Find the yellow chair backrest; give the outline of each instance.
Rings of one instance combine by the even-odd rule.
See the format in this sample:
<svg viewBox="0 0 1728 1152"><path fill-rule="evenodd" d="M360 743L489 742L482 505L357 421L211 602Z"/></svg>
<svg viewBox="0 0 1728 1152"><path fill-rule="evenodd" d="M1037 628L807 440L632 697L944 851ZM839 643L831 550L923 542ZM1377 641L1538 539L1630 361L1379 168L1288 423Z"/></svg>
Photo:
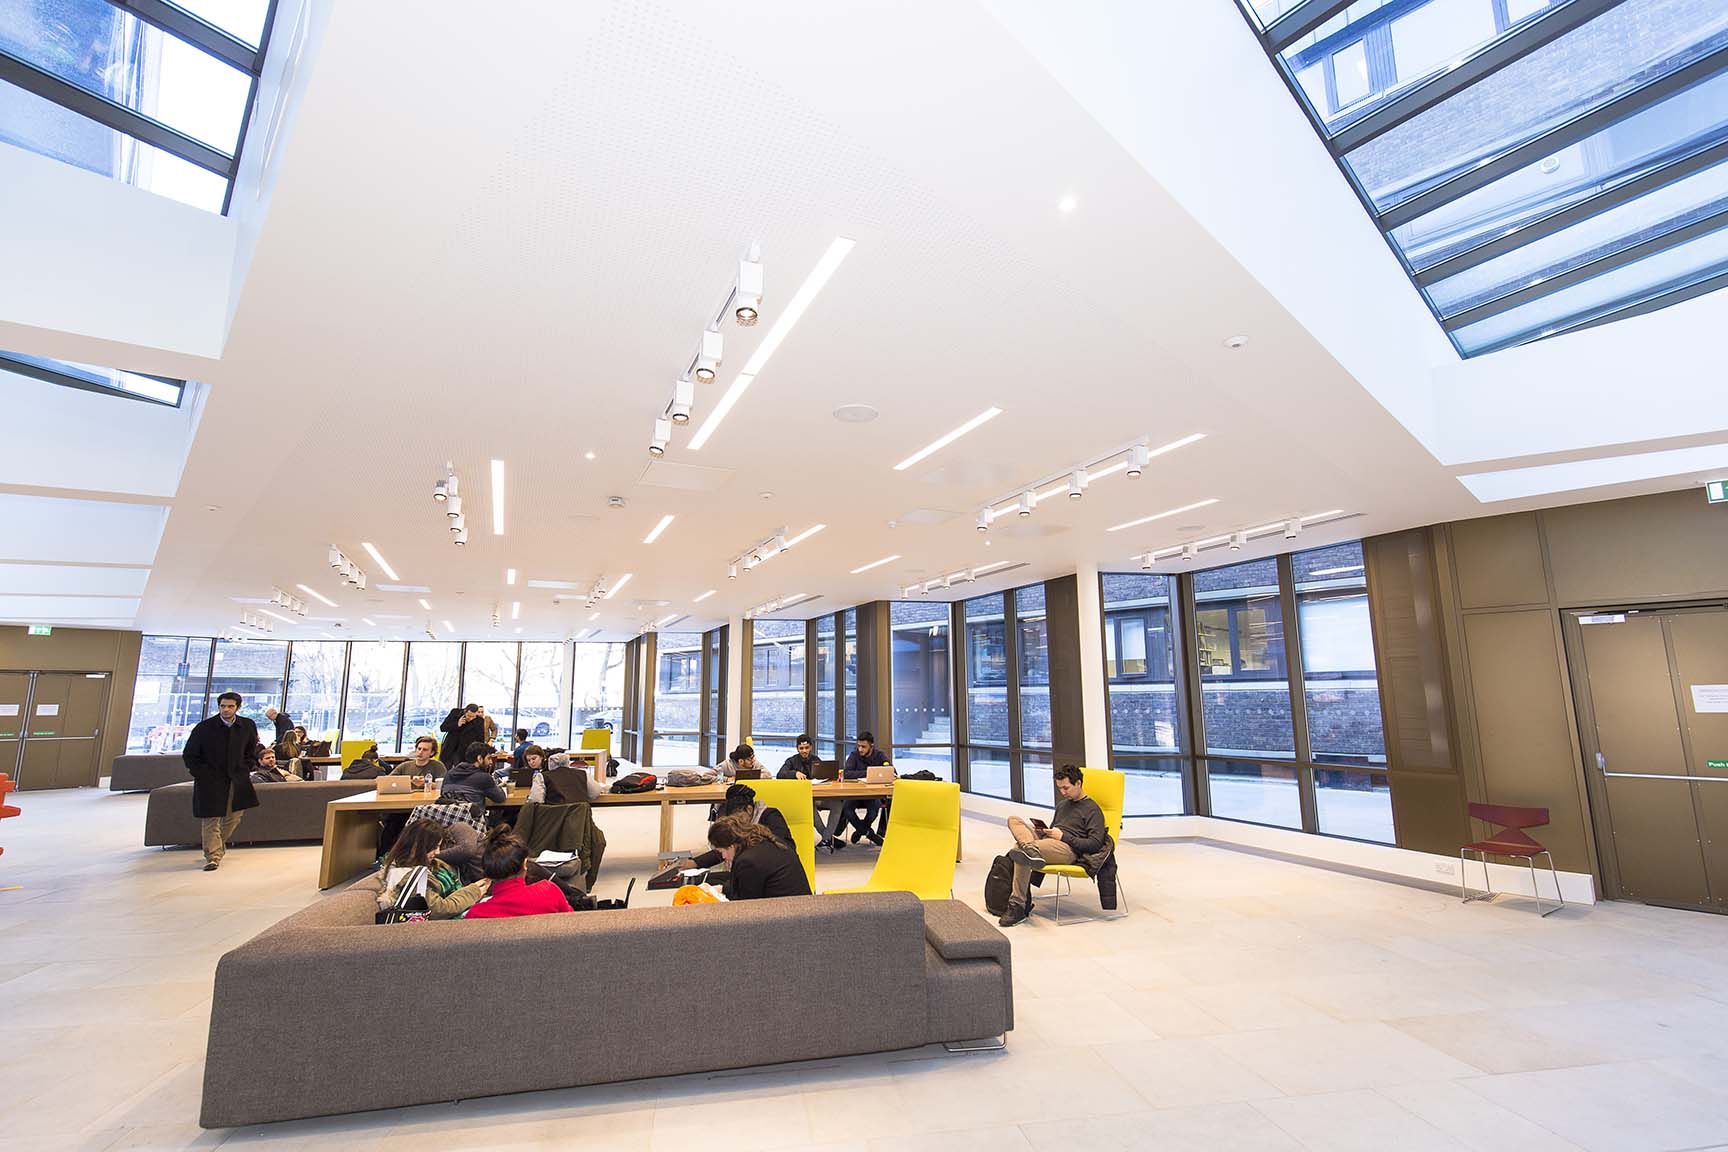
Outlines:
<svg viewBox="0 0 1728 1152"><path fill-rule="evenodd" d="M960 789L956 782L896 780L884 844L868 882L861 891L911 891L922 899L947 899L951 895L959 841Z"/></svg>
<svg viewBox="0 0 1728 1152"><path fill-rule="evenodd" d="M751 788L759 801L778 810L788 825L796 852L802 862L814 892L815 838L812 783L807 780L758 779L740 782Z"/></svg>
<svg viewBox="0 0 1728 1152"><path fill-rule="evenodd" d="M592 749L600 749L610 753L612 731L608 729L600 728L592 728L583 730L580 747L585 750Z"/></svg>
<svg viewBox="0 0 1728 1152"><path fill-rule="evenodd" d="M368 748L376 745L376 740L364 739L349 739L341 741L339 750L340 766L344 770Z"/></svg>
<svg viewBox="0 0 1728 1152"><path fill-rule="evenodd" d="M1113 841L1120 842L1125 800L1126 773L1114 770L1082 768L1084 793L1098 804L1105 819L1108 833Z"/></svg>

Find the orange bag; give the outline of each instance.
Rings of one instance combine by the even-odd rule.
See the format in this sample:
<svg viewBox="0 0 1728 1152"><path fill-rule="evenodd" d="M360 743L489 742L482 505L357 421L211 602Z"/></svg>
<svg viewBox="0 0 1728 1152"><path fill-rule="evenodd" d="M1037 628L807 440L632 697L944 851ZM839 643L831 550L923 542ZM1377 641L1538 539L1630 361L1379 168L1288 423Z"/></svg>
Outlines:
<svg viewBox="0 0 1728 1152"><path fill-rule="evenodd" d="M717 903L719 899L698 885L685 885L676 890L673 899L673 906L679 906L706 903Z"/></svg>

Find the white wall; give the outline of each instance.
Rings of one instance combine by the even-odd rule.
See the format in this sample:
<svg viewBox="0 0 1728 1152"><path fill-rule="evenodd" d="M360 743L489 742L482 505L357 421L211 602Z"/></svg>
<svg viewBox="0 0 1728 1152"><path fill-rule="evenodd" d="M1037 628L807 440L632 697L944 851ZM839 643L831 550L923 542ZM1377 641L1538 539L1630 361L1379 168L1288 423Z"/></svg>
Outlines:
<svg viewBox="0 0 1728 1152"><path fill-rule="evenodd" d="M175 494L201 409L198 396L189 396L179 409L55 385L0 370L0 390L14 419L17 432L0 458L0 484L168 498Z"/></svg>

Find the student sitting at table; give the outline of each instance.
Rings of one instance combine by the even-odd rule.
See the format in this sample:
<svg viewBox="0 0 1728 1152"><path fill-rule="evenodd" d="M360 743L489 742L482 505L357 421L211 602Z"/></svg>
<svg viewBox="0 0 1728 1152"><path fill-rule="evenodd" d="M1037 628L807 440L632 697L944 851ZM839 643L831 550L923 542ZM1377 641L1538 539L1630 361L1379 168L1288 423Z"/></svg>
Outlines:
<svg viewBox="0 0 1728 1152"><path fill-rule="evenodd" d="M853 829L850 839L854 845L863 837L880 846L884 843L883 834L885 830L885 805L881 799L870 798L852 802L845 820ZM843 780L858 781L866 778L869 768L889 765L888 757L875 746L873 734L867 731L858 736L854 750L845 761L842 774ZM835 838L844 830L844 826L836 829Z"/></svg>
<svg viewBox="0 0 1728 1152"><path fill-rule="evenodd" d="M491 881L482 878L477 883L463 884L457 869L438 857L451 844L447 828L430 821L418 821L408 826L397 840L381 865L381 888L377 898L380 910L393 908L399 896L401 885L411 877L415 869L423 866L427 869L423 893L430 919L448 919L460 917L488 893Z"/></svg>
<svg viewBox="0 0 1728 1152"><path fill-rule="evenodd" d="M491 765L493 750L490 745L481 741L473 741L465 747L463 761L447 772L442 783L439 797L441 801L464 800L476 803L486 801L496 804L503 804L508 799L504 788L492 774Z"/></svg>
<svg viewBox="0 0 1728 1152"><path fill-rule="evenodd" d="M790 896L805 896L813 894L802 863L790 847L776 840L765 826L752 821L740 811L713 823L708 830L708 842L730 866L722 891L726 898L732 901Z"/></svg>
<svg viewBox="0 0 1728 1152"><path fill-rule="evenodd" d="M483 843L482 872L490 881L490 894L463 914L465 919L502 918L572 911L568 899L558 885L550 880L528 883L526 877L529 855L527 846L513 834L508 824L490 830Z"/></svg>
<svg viewBox="0 0 1728 1152"><path fill-rule="evenodd" d="M440 780L447 774L447 766L436 758L437 741L429 735L423 735L415 739L412 758L399 762L392 766L386 766L384 774L395 775L426 776Z"/></svg>
<svg viewBox="0 0 1728 1152"><path fill-rule="evenodd" d="M373 743L368 745L360 754L343 769L340 778L346 780L361 779L373 779L380 775L386 774L387 770L380 760L377 745Z"/></svg>
<svg viewBox="0 0 1728 1152"><path fill-rule="evenodd" d="M720 820L736 815L748 822L763 826L776 841L786 845L792 844L792 835L783 814L777 809L756 800L755 793L746 783L734 783L728 787L725 797L717 808L715 819ZM711 850L683 860L679 867L686 869L713 869L724 858L718 850Z"/></svg>

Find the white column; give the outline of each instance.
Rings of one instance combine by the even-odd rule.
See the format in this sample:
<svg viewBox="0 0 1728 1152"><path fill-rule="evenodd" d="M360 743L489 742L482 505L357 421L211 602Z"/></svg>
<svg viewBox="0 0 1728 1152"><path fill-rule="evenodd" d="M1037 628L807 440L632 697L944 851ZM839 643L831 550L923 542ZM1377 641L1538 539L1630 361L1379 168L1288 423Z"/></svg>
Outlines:
<svg viewBox="0 0 1728 1152"><path fill-rule="evenodd" d="M727 698L725 734L727 750L744 740L748 726L743 713L743 697L745 685L745 676L752 644L752 630L749 622L739 615L728 619L728 653L725 673Z"/></svg>
<svg viewBox="0 0 1728 1152"><path fill-rule="evenodd" d="M1084 726L1085 766L1103 768L1109 767L1108 705L1102 636L1103 620L1099 574L1096 564L1078 564L1076 572L1081 694Z"/></svg>

